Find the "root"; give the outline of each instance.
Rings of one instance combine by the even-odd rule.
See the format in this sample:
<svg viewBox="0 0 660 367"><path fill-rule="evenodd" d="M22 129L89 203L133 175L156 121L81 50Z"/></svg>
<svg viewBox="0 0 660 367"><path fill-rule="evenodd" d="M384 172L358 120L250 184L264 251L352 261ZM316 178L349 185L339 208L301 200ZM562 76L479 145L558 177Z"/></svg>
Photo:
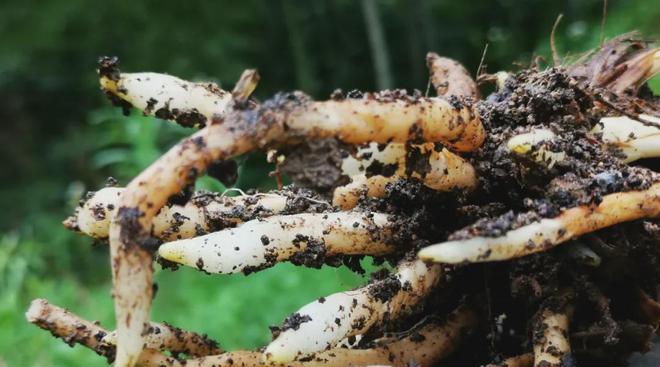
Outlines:
<svg viewBox="0 0 660 367"><path fill-rule="evenodd" d="M465 307L461 307L448 315L446 323L442 324L430 324L423 327L416 333L400 340L387 343L377 343L367 349L358 349L338 348L320 352L304 361L290 362L279 364L264 363L262 354L258 352L231 352L216 356L187 361L186 367L236 366L247 367L273 366L290 367L333 367L381 365L401 367L411 366L430 367L451 354L465 336L473 327L476 321L474 313Z"/></svg>
<svg viewBox="0 0 660 367"><path fill-rule="evenodd" d="M356 349L338 348L319 353L306 361L287 363L279 366L302 367L364 365L384 364L403 367L414 361L418 366L429 367L450 354L473 327L476 321L474 312L463 306L451 313L444 324L428 324L414 334L397 341L382 344L377 341L367 349ZM188 332L166 325L152 323L146 337L147 347L139 357L137 364L142 367L179 367L184 365L188 367L253 366L264 366L263 353L244 351L230 352L214 355L209 354L220 352L215 345L197 334ZM83 319L42 299L38 299L33 301L26 315L28 321L48 330L55 336L61 338L69 345L80 344L107 358L110 364L113 360L115 352L113 341L114 334L96 324ZM183 362L163 354L156 349L166 350L196 357Z"/></svg>
<svg viewBox="0 0 660 367"><path fill-rule="evenodd" d="M324 213L314 213L285 216L279 216L247 222L234 229L229 229L190 239L166 243L159 248L159 255L168 260L197 268L205 272L230 274L242 271L248 273L272 266L278 262L288 260L320 268L326 257L341 255L384 255L394 250L391 238L395 218L384 214L366 214L354 212Z"/></svg>
<svg viewBox="0 0 660 367"><path fill-rule="evenodd" d="M427 66L430 72L432 85L436 90L438 96L448 97L452 96L478 98L478 92L477 85L463 65L456 61L445 57L442 57L435 53L429 52L426 57Z"/></svg>
<svg viewBox="0 0 660 367"><path fill-rule="evenodd" d="M655 183L648 190L617 193L604 196L601 203L596 206L585 205L565 210L561 215L552 219L545 219L514 229L510 230L500 237L476 237L464 240L451 241L427 247L420 251L419 257L427 260L444 263L450 263L499 261L511 259L542 251L565 242L578 236L620 223L642 218L654 218L660 215L660 183Z"/></svg>
<svg viewBox="0 0 660 367"><path fill-rule="evenodd" d="M265 144L269 143L273 145L296 142L306 139L316 139L334 137L349 144L382 143L397 142L401 143L421 141L430 142L440 142L457 151L463 152L475 150L481 145L486 136L478 114L471 105L466 105L458 101L453 104L441 98L426 98L401 94L395 91L376 94L364 94L359 98L351 98L318 102L310 101L306 96L299 94L278 95L270 101L264 102L255 115L253 111L239 118L267 129Z"/></svg>
<svg viewBox="0 0 660 367"><path fill-rule="evenodd" d="M414 145L409 146L399 143L391 143L381 148L377 144L373 143L366 147L360 148L354 157L350 156L343 161L342 170L345 175L352 177L352 182L344 186L336 188L333 195L333 204L344 210L354 208L363 193L368 197L381 197L385 195L385 188L387 184L395 182L403 178L420 180L429 188L440 191L450 191L456 189L473 190L477 184L476 174L472 165L457 155L445 149L437 150L434 144Z"/></svg>
<svg viewBox="0 0 660 367"><path fill-rule="evenodd" d="M123 106L125 110L129 107L134 107L142 111L146 115L153 115L162 119L173 120L185 127L203 126L212 120L215 114L222 114L231 102L232 98L231 94L221 89L215 83L192 83L166 74L150 73L121 73L118 67L119 61L115 58L102 58L99 62L99 72L101 88L106 93L113 103Z"/></svg>
<svg viewBox="0 0 660 367"><path fill-rule="evenodd" d="M629 163L639 159L660 157L660 118L648 115L639 115L640 120L651 122L652 126L625 116L619 117L610 117L601 119L600 123L594 128L593 132L602 134L602 140L611 146L620 149L625 157L624 162Z"/></svg>
<svg viewBox="0 0 660 367"><path fill-rule="evenodd" d="M144 333L145 348L160 351L168 351L175 355L182 353L192 357L201 357L218 354L222 352L217 342L209 338L205 335L201 335L197 333L183 330L168 324L150 322ZM111 332L104 337L102 342L112 346L116 345L116 332Z"/></svg>
<svg viewBox="0 0 660 367"><path fill-rule="evenodd" d="M344 338L364 333L371 328L385 319L394 320L403 314L410 312L438 283L442 275L442 267L435 265L428 265L418 260L403 260L393 275L353 291L337 293L320 299L303 307L287 319L282 330L264 351L268 362L283 363L302 358L334 346Z"/></svg>
<svg viewBox="0 0 660 367"><path fill-rule="evenodd" d="M534 367L558 367L565 366L570 356L571 350L568 338L569 332L569 316L565 313L560 313L547 309L542 311L540 318L534 332Z"/></svg>
<svg viewBox="0 0 660 367"><path fill-rule="evenodd" d="M165 242L186 238L190 238L237 225L242 222L283 213L289 214L310 211L328 210L331 204L321 202L308 192L283 191L231 197L212 193L200 192L195 194L183 205L172 204L164 206L153 219L151 235ZM123 188L108 187L86 195L86 200L65 223L66 227L95 238L107 238L110 224L110 219L115 216L120 196L124 192Z"/></svg>
<svg viewBox="0 0 660 367"><path fill-rule="evenodd" d="M87 321L72 313L49 303L43 299L37 299L31 302L30 307L26 313L27 320L43 329L50 331L53 336L60 338L68 345L80 344L87 347L92 350L97 354L106 358L110 364L115 358L115 347L103 341L104 337L108 335L108 331L97 324ZM174 358L168 357L157 351L146 349L139 357L136 362L139 366L144 367L178 366L180 364Z"/></svg>

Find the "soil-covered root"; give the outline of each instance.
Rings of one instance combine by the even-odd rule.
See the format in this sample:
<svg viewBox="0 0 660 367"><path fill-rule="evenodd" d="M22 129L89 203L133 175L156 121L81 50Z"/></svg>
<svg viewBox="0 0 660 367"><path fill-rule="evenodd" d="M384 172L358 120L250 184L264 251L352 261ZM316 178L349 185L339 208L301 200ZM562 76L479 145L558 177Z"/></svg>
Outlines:
<svg viewBox="0 0 660 367"><path fill-rule="evenodd" d="M210 367L239 366L248 367L255 366L324 367L356 365L384 365L401 367L408 366L410 362L422 367L430 367L453 352L463 339L473 328L476 322L476 315L467 306L461 306L447 316L446 321L442 323L430 323L399 340L383 342L377 340L363 349L336 348L321 352L305 360L280 364L264 363L262 352L241 351L220 353L214 343L201 342L197 339L204 337L166 325L152 323L147 331L147 347L138 358L137 365L144 367L179 367L183 366ZM113 361L115 352L113 333L68 311L53 305L42 299L36 299L32 304L26 314L27 320L51 332L56 337L61 338L69 345L80 344L107 358L109 362ZM180 361L161 353L157 349L186 354L195 358ZM219 352L211 356L210 352ZM157 334L156 328L162 332Z"/></svg>
<svg viewBox="0 0 660 367"><path fill-rule="evenodd" d="M115 304L118 338L116 367L131 367L135 364L142 348L142 329L149 318L150 308L153 296L153 272L151 251L144 244L149 241L154 217L168 201L170 197L178 193L188 185L214 161L229 159L256 148L256 143L248 130L217 123L208 126L176 145L130 182L121 196L117 208L117 213L110 223L109 236L113 281L113 293Z"/></svg>
<svg viewBox="0 0 660 367"><path fill-rule="evenodd" d="M649 115L641 114L636 120L626 116L612 117L603 117L594 127L591 131L594 139L600 140L604 143L604 148L608 148L626 164L640 159L660 157L660 118ZM565 161L569 156L568 152L562 150L559 135L547 128L535 128L527 132L515 135L507 141L507 149L519 156L531 157L536 163L551 169L558 163Z"/></svg>
<svg viewBox="0 0 660 367"><path fill-rule="evenodd" d="M333 204L345 210L355 207L358 201L363 195L367 197L383 197L386 193L386 186L403 178L420 180L426 186L437 191L450 191L455 189L472 190L478 184L475 171L471 164L457 155L444 148L439 148L431 143L416 145L397 143L392 143L381 146L373 142L367 146L359 148L356 154L349 156L342 161L342 171L344 175L351 177L352 182L344 186L338 187L333 192Z"/></svg>
<svg viewBox="0 0 660 367"><path fill-rule="evenodd" d="M563 211L559 216L549 219L541 219L525 225L507 230L501 235L489 237L487 233L480 235L480 226L474 227L475 237L450 241L426 247L419 252L419 258L442 263L465 263L507 260L546 250L574 238L609 226L642 218L654 218L660 215L660 183L655 183L646 190L615 193L603 196L601 202L597 205L582 205Z"/></svg>
<svg viewBox="0 0 660 367"><path fill-rule="evenodd" d="M333 137L350 144L382 143L399 142L439 142L454 150L462 152L473 151L481 145L485 137L485 133L480 117L473 104L456 100L450 101L440 98L427 98L398 91L385 91L378 93L364 93L354 98L341 98L325 101L313 101L302 93L279 94L238 118L266 130L264 144L276 145L314 139Z"/></svg>
<svg viewBox="0 0 660 367"><path fill-rule="evenodd" d="M162 323L150 322L144 332L144 336L145 348L160 351L167 351L171 353L175 356L182 353L190 357L200 357L219 354L223 351L218 347L218 343L214 340L205 335L201 335L197 333L184 330L166 323ZM102 342L114 346L116 343L116 332L112 331L103 338Z"/></svg>
<svg viewBox="0 0 660 367"><path fill-rule="evenodd" d="M184 197L180 201L178 196L160 210L153 220L151 235L165 242L180 239L194 237L236 225L245 221L261 218L283 213L289 214L310 211L328 210L331 206L309 191L303 190L283 189L285 190L232 197L206 192L193 193L189 199ZM74 214L64 222L66 227L95 238L107 238L111 219L115 215L120 196L124 188L108 187L94 192L89 192ZM183 205L171 203L183 201Z"/></svg>
<svg viewBox="0 0 660 367"><path fill-rule="evenodd" d="M637 120L626 116L602 118L592 131L602 135L602 140L609 145L614 148L620 149L624 156L624 162L627 163L646 158L653 158L660 157L660 117L652 116L643 114L638 116Z"/></svg>
<svg viewBox="0 0 660 367"><path fill-rule="evenodd" d="M305 306L289 317L264 352L267 361L275 363L284 363L301 359L334 346L346 337L362 334L386 320L394 320L405 314L411 313L438 283L443 273L440 265L429 265L417 260L402 260L393 274L356 290L337 293L320 299Z"/></svg>
<svg viewBox="0 0 660 367"><path fill-rule="evenodd" d="M534 331L534 367L560 367L572 364L571 348L569 338L569 315L565 312L559 312L549 309L545 309L541 313L536 323Z"/></svg>
<svg viewBox="0 0 660 367"><path fill-rule="evenodd" d="M295 263L318 267L324 264L326 258L341 255L384 255L395 250L393 235L397 220L391 215L375 213L349 212L336 213L309 213L284 216L278 216L250 221L233 228L190 239L175 241L164 244L158 250L160 256L167 260L193 267L205 272L227 274L241 272L249 273L272 266L278 262L289 260Z"/></svg>
<svg viewBox="0 0 660 367"><path fill-rule="evenodd" d="M105 58L99 59L99 73L101 88L111 100L115 104L122 106L125 110L130 107L134 107L142 111L146 115L152 115L163 119L174 120L183 126L203 126L212 120L215 114L223 114L225 110L232 100L232 94L221 89L213 82L195 83L186 81L170 75L147 72L143 73L121 73L118 67L118 58Z"/></svg>
<svg viewBox="0 0 660 367"><path fill-rule="evenodd" d="M411 334L399 340L384 342L376 341L365 349L335 348L320 352L301 361L295 361L278 364L264 362L262 353L245 351L230 352L219 355L196 359L186 361L186 367L226 367L232 366L251 367L271 366L290 367L334 367L357 366L372 366L381 365L385 366L406 367L410 366L431 367L451 354L475 325L476 321L475 313L465 307L460 307L448 315L444 323L434 323L428 324Z"/></svg>
<svg viewBox="0 0 660 367"><path fill-rule="evenodd" d="M470 97L476 100L479 96L477 85L463 65L453 59L442 57L435 53L431 52L426 55L427 66L429 70L432 84L435 89L438 96L451 97L449 96L462 97Z"/></svg>
<svg viewBox="0 0 660 367"><path fill-rule="evenodd" d="M67 310L51 304L43 299L34 299L26 313L27 320L43 329L50 331L53 336L61 339L70 346L80 344L92 350L97 354L106 358L111 364L115 358L116 348L112 345L108 344L103 341L104 337L108 335L109 331L103 328L96 323L85 320ZM178 366L179 362L172 358L152 349L145 349L138 359L137 364L142 367Z"/></svg>

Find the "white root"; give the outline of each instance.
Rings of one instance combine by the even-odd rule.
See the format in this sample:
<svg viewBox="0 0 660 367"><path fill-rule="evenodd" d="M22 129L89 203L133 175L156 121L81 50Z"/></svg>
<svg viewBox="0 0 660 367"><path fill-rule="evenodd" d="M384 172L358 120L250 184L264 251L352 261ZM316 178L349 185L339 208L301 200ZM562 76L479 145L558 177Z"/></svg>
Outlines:
<svg viewBox="0 0 660 367"><path fill-rule="evenodd" d="M569 316L565 313L557 312L547 309L542 311L541 318L535 328L534 353L534 367L557 367L564 366L564 360L569 357L571 352L570 343L568 338L569 332Z"/></svg>
<svg viewBox="0 0 660 367"><path fill-rule="evenodd" d="M229 352L216 356L212 356L186 361L186 367L257 367L268 366L291 367L335 367L358 366L378 366L376 365L403 367L411 366L430 367L451 354L469 331L473 328L476 322L475 314L465 307L460 307L448 315L447 320L444 324L429 324L423 327L413 334L397 341L383 343L376 341L374 346L367 349L336 348L320 352L305 361L295 361L283 363L271 363L262 361L262 353L246 351Z"/></svg>
<svg viewBox="0 0 660 367"><path fill-rule="evenodd" d="M430 367L453 352L466 334L473 329L476 322L475 314L465 306L461 306L447 316L447 321L443 324L427 324L412 334L399 340L384 342L376 341L373 346L367 349L336 348L318 353L306 362L292 362L280 365L263 362L262 352L243 351L229 352L189 359L182 362L161 353L157 349L174 351L181 349L197 350L197 354L212 351L208 349L201 350L190 347L191 337L182 342L180 337L168 334L169 326L156 324L150 326L162 328L164 335L149 332L146 338L147 346L138 359L137 364L142 367L231 367L239 366L246 367L274 366L289 367L335 367L377 365L406 366L413 362L422 367ZM68 344L78 343L111 360L115 353L114 334L95 323L85 320L70 312L50 304L44 300L38 299L33 301L26 315L28 321L51 332L55 336L61 338ZM189 337L197 334L184 332Z"/></svg>
<svg viewBox="0 0 660 367"><path fill-rule="evenodd" d="M202 357L222 353L222 350L218 347L218 343L205 335L201 335L197 333L183 330L168 324L150 322L144 333L144 338L145 348L160 351L168 351L175 354L183 353L191 357ZM103 337L102 342L112 346L116 345L117 336L115 330Z"/></svg>
<svg viewBox="0 0 660 367"><path fill-rule="evenodd" d="M130 367L134 366L141 352L143 343L141 334L145 325L148 321L153 294L153 273L152 254L141 245L149 238L153 219L171 196L179 192L192 180L191 173L203 172L211 162L221 159L228 159L252 150L256 148L254 139L244 130L237 130L224 124L211 124L176 145L130 182L121 196L116 215L112 219L109 231L109 236L113 281L113 293L117 326L117 348L116 367Z"/></svg>
<svg viewBox="0 0 660 367"><path fill-rule="evenodd" d="M649 115L639 115L640 119L651 122L656 125L645 124L641 122L625 116L602 118L593 130L593 132L602 134L602 140L606 143L622 150L626 157L624 162L628 163L640 159L647 158L660 157L660 118Z"/></svg>
<svg viewBox="0 0 660 367"><path fill-rule="evenodd" d="M591 133L600 135L603 142L607 145L620 149L624 155L624 162L629 163L639 159L660 157L660 118L654 116L641 114L638 119L650 122L646 124L626 116L602 118L598 124L592 129ZM566 153L562 151L554 152L548 146L557 135L550 130L538 128L525 133L514 136L507 143L507 148L516 154L522 156L531 156L536 162L551 168L557 163L566 159Z"/></svg>
<svg viewBox="0 0 660 367"><path fill-rule="evenodd" d="M144 73L119 73L107 75L101 73L100 82L102 88L105 92L126 102L142 111L147 115L155 115L160 118L176 120L183 125L192 126L198 124L203 125L212 120L214 114L223 114L232 99L232 94L221 89L213 82L195 83L186 81L170 75L146 72Z"/></svg>
<svg viewBox="0 0 660 367"><path fill-rule="evenodd" d="M248 272L271 266L280 261L293 260L297 254L311 257L312 262L322 261L324 257L342 254L347 255L381 255L391 252L394 248L390 241L394 218L385 214L372 214L353 212L342 212L338 213L309 213L274 217L246 222L235 228L220 231L198 237L166 243L159 248L159 255L167 260L194 267L207 272L229 274L243 271Z"/></svg>
<svg viewBox="0 0 660 367"><path fill-rule="evenodd" d="M507 143L507 147L513 152L521 156L529 156L537 162L551 168L558 162L563 161L566 157L566 152L554 152L550 150L546 143L550 143L556 136L553 132L547 129L533 129L532 131L514 136Z"/></svg>
<svg viewBox="0 0 660 367"><path fill-rule="evenodd" d="M450 241L426 247L419 252L418 256L423 259L436 262L445 263L481 262L506 260L523 256L542 251L567 241L578 236L612 225L642 218L653 218L660 215L660 183L656 183L646 190L615 193L604 196L602 202L596 206L580 206L568 209L554 219L544 219L507 232L501 237L475 237L470 239Z"/></svg>
<svg viewBox="0 0 660 367"><path fill-rule="evenodd" d="M363 333L386 318L393 319L413 310L439 281L442 275L442 268L437 265L429 265L417 260L404 260L399 264L395 273L388 278L374 282L364 287L351 291L337 293L320 299L303 307L291 316L285 323L285 329L268 345L264 353L266 361L276 363L286 363L333 347L344 338Z"/></svg>
<svg viewBox="0 0 660 367"><path fill-rule="evenodd" d="M289 200L289 196L271 193L232 197L209 194L196 195L183 206L179 205L164 206L154 218L152 225L152 235L164 241L169 241L191 237L227 226L233 226L243 221L243 217L248 216L252 212L261 216L275 215L284 211ZM95 192L65 223L68 228L79 231L94 238L107 238L111 219L116 212L120 196L124 188L107 187Z"/></svg>
<svg viewBox="0 0 660 367"><path fill-rule="evenodd" d="M477 85L463 65L452 59L440 56L435 53L429 52L426 57L427 66L430 72L431 82L436 90L438 96L456 96L478 98L478 92Z"/></svg>
<svg viewBox="0 0 660 367"><path fill-rule="evenodd" d="M475 171L471 164L460 157L444 148L438 151L432 143L407 146L401 143L390 143L381 148L375 142L363 147L359 148L355 155L345 158L342 163L342 172L352 178L352 182L344 186L336 188L333 195L333 204L345 210L355 207L360 196L365 193L367 197L382 197L386 192L386 185L402 178L412 178L420 180L428 187L440 191L450 191L454 189L472 190L477 184ZM372 165L383 167L390 172L367 176L366 174Z"/></svg>

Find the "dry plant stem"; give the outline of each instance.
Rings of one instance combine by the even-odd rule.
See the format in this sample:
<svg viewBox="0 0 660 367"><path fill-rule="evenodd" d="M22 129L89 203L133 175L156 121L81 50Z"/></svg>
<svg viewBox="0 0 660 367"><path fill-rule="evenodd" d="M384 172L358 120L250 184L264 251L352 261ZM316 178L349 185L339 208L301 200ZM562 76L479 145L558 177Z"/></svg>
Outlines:
<svg viewBox="0 0 660 367"><path fill-rule="evenodd" d="M193 267L205 272L227 274L264 268L289 259L297 254L316 253L320 256L351 255L384 255L395 249L391 242L393 217L385 214L349 212L337 213L310 213L281 216L253 220L240 225L236 228L223 230L195 238L165 243L159 249L159 255L167 260Z"/></svg>
<svg viewBox="0 0 660 367"><path fill-rule="evenodd" d="M86 320L66 310L51 304L43 299L34 299L26 313L27 320L43 329L50 331L54 336L60 338L69 345L80 344L85 346L92 350L99 355L105 357L109 363L114 359L115 353L115 347L103 341L104 336L108 335L108 331L97 324ZM179 362L172 358L164 355L158 351L147 349L140 356L137 362L139 366L146 367L178 366Z"/></svg>
<svg viewBox="0 0 660 367"><path fill-rule="evenodd" d="M432 84L436 91L438 96L442 96L447 97L452 96L471 97L476 100L478 97L478 92L477 85L463 65L453 59L442 57L435 53L431 52L426 55L427 66L429 70Z"/></svg>
<svg viewBox="0 0 660 367"><path fill-rule="evenodd" d="M609 89L616 94L622 94L627 89L631 88L636 92L640 86L660 72L660 48L654 48L640 53L636 56L616 66L612 72L611 78L600 81L600 85Z"/></svg>
<svg viewBox="0 0 660 367"><path fill-rule="evenodd" d="M203 129L174 147L132 181L126 188L121 197L116 214L111 223L109 233L113 282L113 294L115 305L118 337L116 367L132 367L140 354L143 342L142 333L148 320L153 293L152 286L152 254L141 245L149 236L154 217L165 204L170 196L179 192L210 164L214 160L227 159L254 149L254 141L246 136L243 129L229 129L217 122Z"/></svg>
<svg viewBox="0 0 660 367"><path fill-rule="evenodd" d="M183 353L191 357L200 357L219 354L223 351L218 347L218 343L205 335L201 335L197 333L183 330L168 324L160 323L150 322L145 334L145 348L155 350L164 351L168 351L176 354ZM113 346L116 345L116 332L114 331L103 337L103 342Z"/></svg>
<svg viewBox="0 0 660 367"><path fill-rule="evenodd" d="M420 258L432 261L444 263L481 262L506 260L523 256L542 251L567 241L578 236L620 223L643 218L654 218L660 216L660 183L656 183L646 190L615 193L604 196L602 201L598 206L585 205L568 209L554 219L543 219L537 222L506 232L502 237L476 237L464 240L451 241L430 246L421 250L419 254Z"/></svg>
<svg viewBox="0 0 660 367"><path fill-rule="evenodd" d="M376 281L364 287L352 291L336 293L318 300L305 306L291 316L304 322L299 323L296 328L285 329L269 344L264 353L268 362L284 363L308 356L334 346L346 337L362 334L385 318L396 319L401 315L410 311L436 286L442 275L442 268L437 265L429 265L417 260L404 260L397 266L396 273L385 279Z"/></svg>
<svg viewBox="0 0 660 367"><path fill-rule="evenodd" d="M220 229L224 226L233 226L243 221L245 216L252 212L261 217L278 214L285 210L290 199L295 201L295 197L291 197L274 193L263 193L265 194L246 195L234 197L222 196L215 194L197 194L183 206L179 205L164 206L154 218L151 232L153 236L164 241L170 241L183 238L190 238L212 230ZM110 219L115 215L120 196L124 192L123 188L108 187L95 192L73 215L65 221L65 226L70 229L78 231L95 238L107 238L110 224Z"/></svg>
<svg viewBox="0 0 660 367"><path fill-rule="evenodd" d="M494 363L486 365L485 367L532 367L534 363L534 353L527 353L517 356L508 358L498 363Z"/></svg>
<svg viewBox="0 0 660 367"><path fill-rule="evenodd" d="M333 204L345 210L355 207L360 197L364 194L368 197L382 197L386 194L385 185L404 178L412 178L420 180L428 187L440 191L450 191L454 189L461 189L472 190L477 184L476 173L471 164L457 155L444 148L438 151L432 143L408 146L401 143L391 143L379 148L377 143L372 143L367 146L360 148L354 157L350 156L343 161L342 166L343 173L352 178L352 183L336 188L333 194ZM376 164L388 167L394 167L393 171L386 176L381 174L368 176L362 172L368 171L369 167ZM421 173L409 166L424 166ZM415 157L413 165L408 162L411 156Z"/></svg>
<svg viewBox="0 0 660 367"><path fill-rule="evenodd" d="M542 311L541 318L538 322L535 330L534 351L534 367L560 367L566 365L562 362L571 352L570 343L568 339L569 331L569 318L567 314L546 309Z"/></svg>

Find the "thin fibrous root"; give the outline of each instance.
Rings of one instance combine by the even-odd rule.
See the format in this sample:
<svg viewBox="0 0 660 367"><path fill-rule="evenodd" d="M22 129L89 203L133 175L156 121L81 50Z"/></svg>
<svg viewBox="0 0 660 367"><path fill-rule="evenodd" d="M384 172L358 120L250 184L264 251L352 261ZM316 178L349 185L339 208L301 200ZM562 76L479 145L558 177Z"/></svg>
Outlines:
<svg viewBox="0 0 660 367"><path fill-rule="evenodd" d="M185 205L172 204L163 207L153 219L151 235L165 242L185 238L189 238L236 225L244 221L284 213L289 213L308 210L313 212L317 208L330 208L330 203L325 204L310 197L291 191L283 191L231 197L213 193L203 192L195 193ZM111 219L115 215L120 196L124 190L123 188L108 187L97 191L88 193L84 203L76 209L75 213L64 222L65 226L72 230L78 231L95 238L107 238ZM309 206L301 205L303 201L308 201Z"/></svg>
<svg viewBox="0 0 660 367"><path fill-rule="evenodd" d="M184 330L165 323L160 323L150 322L144 332L144 336L145 348L155 350L164 351L168 351L174 354L183 353L191 357L201 357L223 353L215 340L208 338L208 336ZM116 345L116 332L112 331L103 338L102 342L113 346Z"/></svg>
<svg viewBox="0 0 660 367"><path fill-rule="evenodd" d="M104 337L108 335L108 331L100 326L96 323L88 321L66 310L51 304L43 299L34 299L26 313L27 320L41 328L50 331L53 336L60 338L67 344L71 346L78 344L86 346L97 354L106 358L110 364L114 360L115 354L115 347L103 341ZM142 367L146 367L179 366L178 361L155 350L147 349L138 357L137 364Z"/></svg>
<svg viewBox="0 0 660 367"><path fill-rule="evenodd" d="M386 194L385 186L402 178L411 178L421 180L427 187L440 191L450 191L454 189L472 190L477 184L476 173L471 164L460 157L444 148L437 150L434 144L408 145L400 143L390 143L381 148L375 142L359 149L355 155L345 158L342 163L342 172L352 178L352 182L346 185L335 189L332 204L346 210L353 208L363 193L368 197L382 197Z"/></svg>
<svg viewBox="0 0 660 367"><path fill-rule="evenodd" d="M336 348L318 353L304 361L296 361L279 364L263 362L261 352L240 351L186 361L186 367L233 367L237 366L246 367L274 366L287 367L334 367L357 366L371 366L380 365L402 367L413 366L428 367L432 366L452 353L460 343L465 335L473 328L476 322L475 313L463 306L449 314L445 323L425 325L417 331L402 339L385 343L377 341L367 349Z"/></svg>
<svg viewBox="0 0 660 367"><path fill-rule="evenodd" d="M442 268L437 265L430 265L418 260L403 260L397 267L396 272L385 279L378 280L364 287L351 291L337 293L320 299L305 306L285 320L284 327L264 351L266 362L284 363L303 358L332 347L346 337L362 334L385 319L396 319L403 314L411 312L439 281L442 275Z"/></svg>
<svg viewBox="0 0 660 367"><path fill-rule="evenodd" d="M379 93L364 93L361 97L322 101L313 101L300 92L279 95L257 107L257 111L250 111L238 119L250 122L256 126L267 130L261 145L275 145L301 141L305 139L315 139L333 137L350 144L363 144L371 142L384 143L396 142L403 143L419 141L443 143L451 149L462 152L473 151L483 143L485 132L478 113L474 105L457 101L451 103L442 98L427 98L403 94L396 91L388 91Z"/></svg>
<svg viewBox="0 0 660 367"><path fill-rule="evenodd" d="M170 75L147 72L143 73L121 73L118 67L118 60L114 58L100 58L99 63L99 74L101 88L110 98L113 102L127 108L132 106L142 111L146 115L152 115L164 119L173 120L184 126L202 126L211 121L215 114L223 114L225 110L232 100L232 95L211 82L197 83L189 82Z"/></svg>
<svg viewBox="0 0 660 367"><path fill-rule="evenodd" d="M338 255L383 255L394 250L391 240L395 218L389 215L375 213L340 212L338 213L310 213L282 216L278 216L250 221L240 225L236 228L223 230L195 238L165 243L159 249L159 255L166 260L194 267L206 272L230 274L243 271L247 273L272 266L277 262L289 260L313 266L321 266L326 257Z"/></svg>
<svg viewBox="0 0 660 367"><path fill-rule="evenodd" d="M534 353L527 353L521 355L508 358L498 363L492 363L485 366L486 367L532 367L534 363Z"/></svg>
<svg viewBox="0 0 660 367"><path fill-rule="evenodd" d="M569 317L567 313L554 311L550 309L544 309L541 314L539 319L535 325L533 346L534 350L534 367L557 367L566 366L567 360L570 360L571 347L568 337L569 333Z"/></svg>
<svg viewBox="0 0 660 367"><path fill-rule="evenodd" d="M519 228L510 230L500 237L474 237L469 239L449 241L424 248L418 254L420 258L441 263L481 262L507 260L527 255L548 249L578 236L588 233L616 224L643 218L653 218L660 215L660 183L656 183L646 190L615 193L604 196L601 203L595 206L583 205L568 209L555 218L537 221Z"/></svg>
<svg viewBox="0 0 660 367"><path fill-rule="evenodd" d="M429 70L432 84L436 91L438 96L442 96L447 97L451 96L462 97L471 97L476 99L478 95L477 85L463 65L453 59L442 57L435 53L431 52L426 55L427 66Z"/></svg>

